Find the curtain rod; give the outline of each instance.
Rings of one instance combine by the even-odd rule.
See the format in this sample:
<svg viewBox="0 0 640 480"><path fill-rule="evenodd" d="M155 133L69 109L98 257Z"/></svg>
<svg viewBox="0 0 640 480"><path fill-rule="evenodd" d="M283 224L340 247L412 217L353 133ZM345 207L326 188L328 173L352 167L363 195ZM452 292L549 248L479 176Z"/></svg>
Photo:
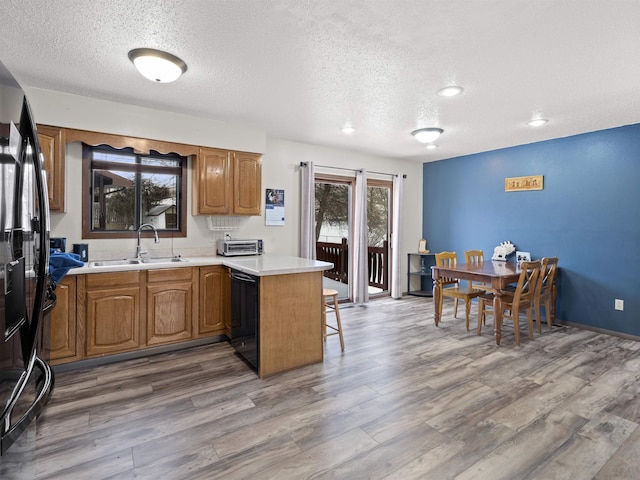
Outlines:
<svg viewBox="0 0 640 480"><path fill-rule="evenodd" d="M355 172L360 171L362 171L362 169L354 169L342 167L327 166L321 165L315 165L320 168L324 168L342 170ZM383 172L369 171L367 170L368 173L383 175L392 176L397 176L400 174L392 174ZM300 162L300 166L302 167L306 167L307 166L307 162ZM401 177L405 178L408 176L404 173Z"/></svg>

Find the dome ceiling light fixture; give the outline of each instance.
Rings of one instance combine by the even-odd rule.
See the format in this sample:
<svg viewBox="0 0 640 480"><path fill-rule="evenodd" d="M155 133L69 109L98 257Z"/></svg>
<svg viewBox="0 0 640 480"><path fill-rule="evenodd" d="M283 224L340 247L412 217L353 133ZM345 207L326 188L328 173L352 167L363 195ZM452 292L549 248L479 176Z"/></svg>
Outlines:
<svg viewBox="0 0 640 480"><path fill-rule="evenodd" d="M530 120L527 124L533 127L538 127L543 125L547 123L548 121L547 119L539 118L538 118Z"/></svg>
<svg viewBox="0 0 640 480"><path fill-rule="evenodd" d="M439 128L421 128L410 133L420 142L423 143L432 143L443 133L443 129Z"/></svg>
<svg viewBox="0 0 640 480"><path fill-rule="evenodd" d="M352 124L348 123L349 124L345 124L341 129L342 132L349 135L353 133L354 133L355 129Z"/></svg>
<svg viewBox="0 0 640 480"><path fill-rule="evenodd" d="M458 95L463 92L463 88L459 86L449 86L440 89L435 93L439 96L446 97L452 97Z"/></svg>
<svg viewBox="0 0 640 480"><path fill-rule="evenodd" d="M158 83L168 83L177 80L181 75L187 71L187 66L185 62L179 58L167 52L149 48L137 48L129 51L128 56L137 69L145 78Z"/></svg>

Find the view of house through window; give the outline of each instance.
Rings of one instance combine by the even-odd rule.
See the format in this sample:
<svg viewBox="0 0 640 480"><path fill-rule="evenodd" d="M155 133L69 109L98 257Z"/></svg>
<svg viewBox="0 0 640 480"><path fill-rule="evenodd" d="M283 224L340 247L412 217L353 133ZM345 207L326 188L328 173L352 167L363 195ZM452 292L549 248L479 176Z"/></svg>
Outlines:
<svg viewBox="0 0 640 480"><path fill-rule="evenodd" d="M315 186L315 215L316 259L334 263L334 268L324 272L324 287L336 289L339 293L338 299L349 299L349 278L350 252L349 245L352 237L351 226L351 216L353 211L352 200L353 178L320 175L316 175ZM386 293L389 289L389 242L392 182L369 179L367 183L368 255L369 285L369 294Z"/></svg>
<svg viewBox="0 0 640 480"><path fill-rule="evenodd" d="M180 208L182 194L181 190L184 158L176 155L164 155L158 154L142 155L136 154L130 149L118 150L105 147L90 148L91 232L136 231L143 223L151 224L160 231L179 231L181 227Z"/></svg>

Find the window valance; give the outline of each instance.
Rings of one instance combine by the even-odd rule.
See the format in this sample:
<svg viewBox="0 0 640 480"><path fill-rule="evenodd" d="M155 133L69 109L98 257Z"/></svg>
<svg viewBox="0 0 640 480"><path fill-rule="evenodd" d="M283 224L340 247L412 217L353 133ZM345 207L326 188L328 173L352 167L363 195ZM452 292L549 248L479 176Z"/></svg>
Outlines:
<svg viewBox="0 0 640 480"><path fill-rule="evenodd" d="M90 146L107 145L116 149L133 148L135 154L149 154L153 151L163 154L175 153L182 156L198 155L199 147L192 145L126 136L67 128L65 132L67 143L78 141Z"/></svg>

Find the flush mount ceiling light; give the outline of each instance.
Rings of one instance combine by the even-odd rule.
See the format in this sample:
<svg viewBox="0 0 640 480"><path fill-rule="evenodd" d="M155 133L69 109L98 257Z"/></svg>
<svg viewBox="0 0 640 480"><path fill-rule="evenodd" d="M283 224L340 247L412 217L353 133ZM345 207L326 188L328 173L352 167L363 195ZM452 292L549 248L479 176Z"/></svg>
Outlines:
<svg viewBox="0 0 640 480"><path fill-rule="evenodd" d="M152 81L160 83L168 83L174 81L187 71L187 64L179 58L169 53L158 50L147 48L138 48L131 50L128 54L129 58L144 77Z"/></svg>
<svg viewBox="0 0 640 480"><path fill-rule="evenodd" d="M439 128L421 128L410 133L420 142L423 143L432 143L443 133L443 129Z"/></svg>
<svg viewBox="0 0 640 480"><path fill-rule="evenodd" d="M548 121L547 119L538 118L540 119L533 119L531 120L527 123L529 126L536 127L546 124Z"/></svg>
<svg viewBox="0 0 640 480"><path fill-rule="evenodd" d="M346 134L350 134L354 133L355 129L351 124L346 124L346 125L342 127L341 131Z"/></svg>
<svg viewBox="0 0 640 480"><path fill-rule="evenodd" d="M463 88L459 86L449 86L441 89L436 92L438 96L449 97L455 96L460 94L463 90Z"/></svg>

